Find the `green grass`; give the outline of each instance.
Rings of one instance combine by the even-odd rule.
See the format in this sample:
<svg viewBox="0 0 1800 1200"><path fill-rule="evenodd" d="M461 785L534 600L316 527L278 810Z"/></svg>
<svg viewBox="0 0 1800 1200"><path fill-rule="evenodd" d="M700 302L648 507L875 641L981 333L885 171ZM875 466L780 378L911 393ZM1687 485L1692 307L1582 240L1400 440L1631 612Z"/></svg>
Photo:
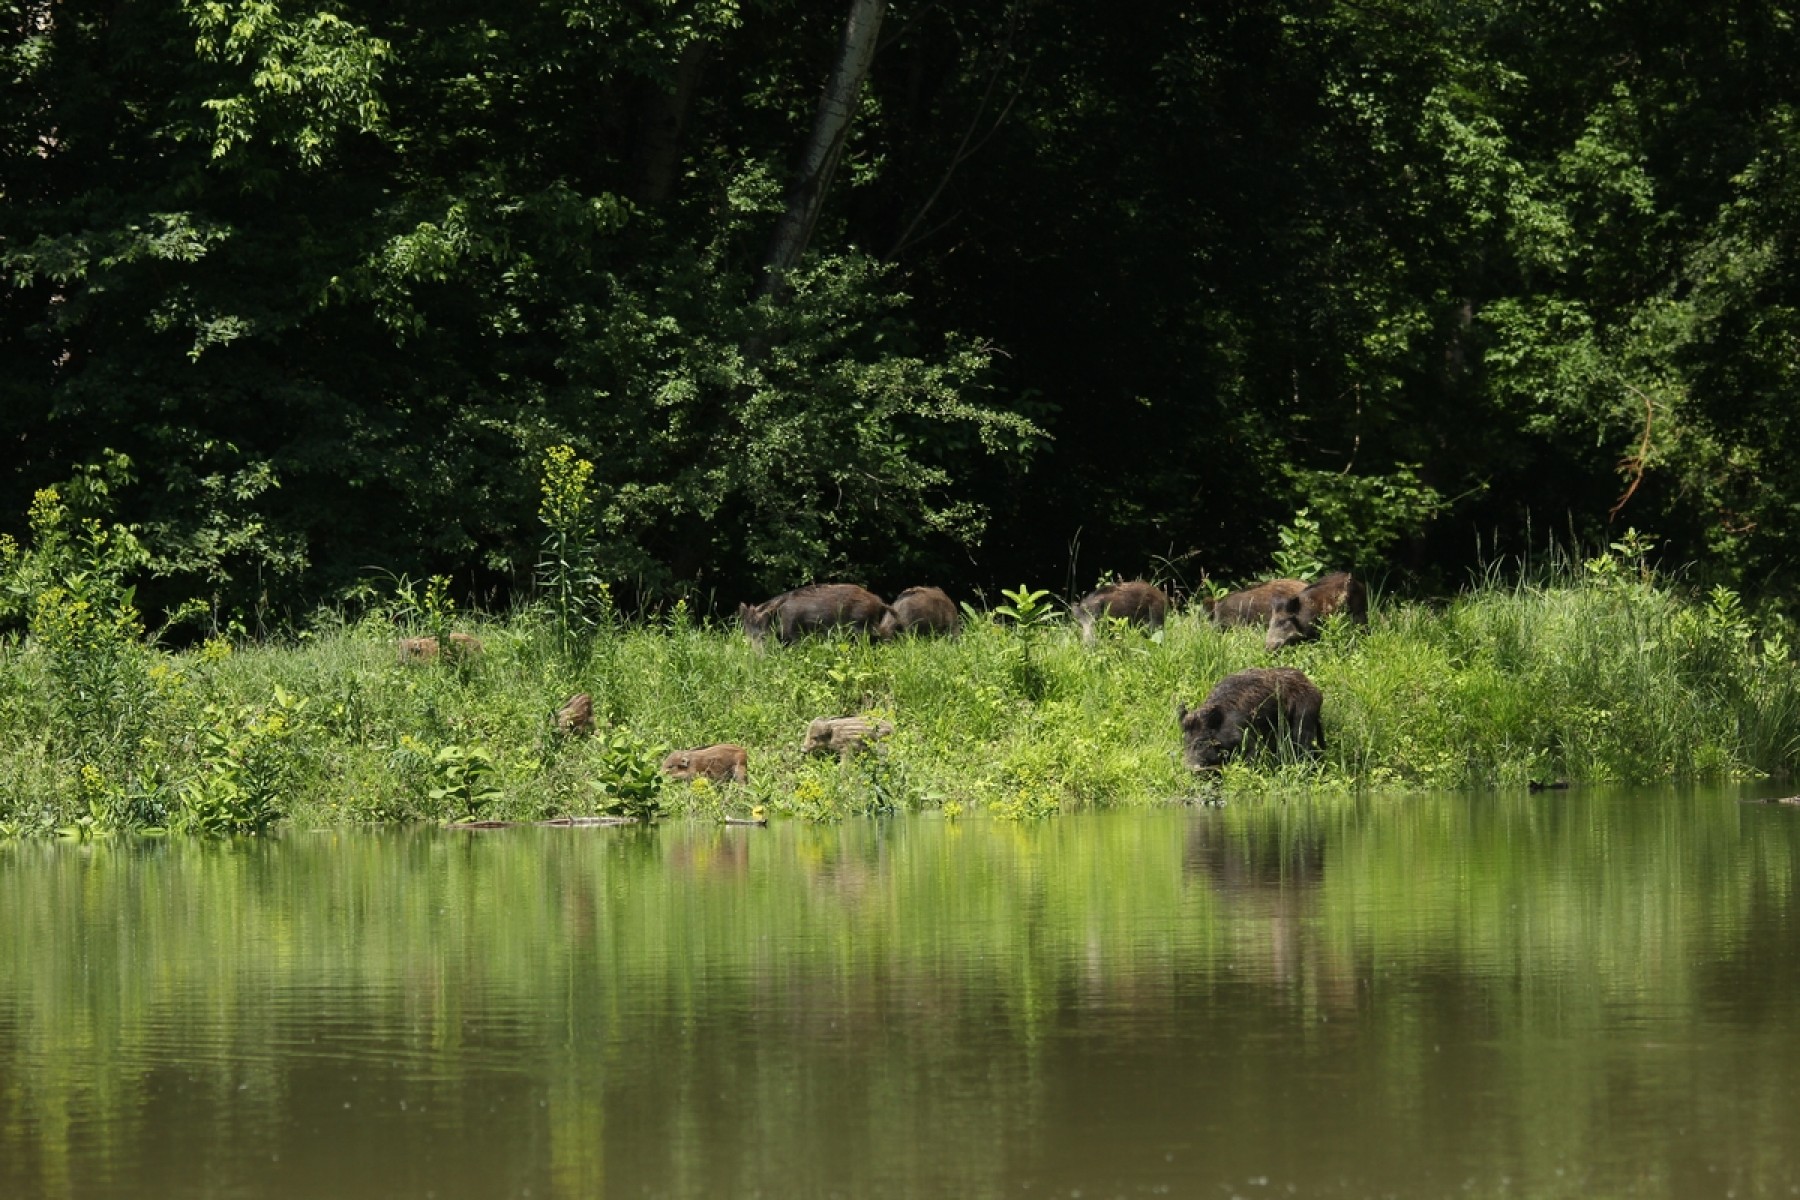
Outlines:
<svg viewBox="0 0 1800 1200"><path fill-rule="evenodd" d="M572 648L541 615L458 622L484 640L487 652L473 663L402 664L394 647L402 631L388 620L326 621L287 644L223 643L173 655L150 647L0 645L0 829L15 835L153 826L254 830L277 818L301 827L448 819L445 759L490 758L481 816L524 820L601 811L610 799L598 786L674 748L735 740L751 753L748 786L668 785L659 798L664 812L704 815L765 811L821 821L894 807L1027 818L1080 807L1163 803L1202 791L1181 763L1175 704L1197 702L1221 675L1271 661L1258 630L1217 631L1195 615L1176 615L1158 637L1116 628L1084 648L1070 628L973 624L959 638L876 644L822 638L756 653L737 630L687 621L679 612L669 621L613 627ZM1529 778L1628 782L1785 774L1800 751L1800 679L1780 638L1758 639L1728 592L1699 603L1610 574L1550 587L1485 585L1438 609L1407 603L1379 606L1367 630L1331 626L1322 642L1288 651L1279 660L1305 669L1322 688L1328 753L1317 766L1230 767L1212 788L1239 795L1318 790L1522 787ZM885 753L844 764L798 753L809 719L862 712L895 722ZM601 737L570 740L555 732L552 713L575 690L593 694ZM69 654L130 655L116 670L70 670ZM118 680L119 695L68 695L69 680Z"/></svg>

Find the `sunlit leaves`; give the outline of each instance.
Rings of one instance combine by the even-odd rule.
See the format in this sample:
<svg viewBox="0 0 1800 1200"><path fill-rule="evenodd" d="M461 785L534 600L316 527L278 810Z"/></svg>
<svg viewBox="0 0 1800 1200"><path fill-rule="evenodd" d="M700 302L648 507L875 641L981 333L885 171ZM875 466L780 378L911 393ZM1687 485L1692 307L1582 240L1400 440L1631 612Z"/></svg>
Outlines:
<svg viewBox="0 0 1800 1200"><path fill-rule="evenodd" d="M390 45L330 10L289 17L274 0L184 0L184 8L198 33L195 48L200 59L248 70L248 78L235 77L236 90L203 101L217 119L211 157L221 160L264 140L286 148L304 167L322 167L326 155L345 134L382 132L386 107L380 91L385 62L393 56Z"/></svg>

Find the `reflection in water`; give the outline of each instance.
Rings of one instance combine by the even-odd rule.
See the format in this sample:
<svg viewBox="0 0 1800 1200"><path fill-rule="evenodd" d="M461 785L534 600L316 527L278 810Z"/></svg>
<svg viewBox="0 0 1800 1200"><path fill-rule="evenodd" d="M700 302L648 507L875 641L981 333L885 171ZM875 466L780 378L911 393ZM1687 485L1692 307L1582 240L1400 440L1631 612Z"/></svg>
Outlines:
<svg viewBox="0 0 1800 1200"><path fill-rule="evenodd" d="M1264 811L1251 821L1235 820L1236 811L1213 809L1200 811L1189 826L1183 861L1184 871L1205 879L1217 896L1241 964L1262 962L1262 970L1251 969L1253 977L1266 977L1280 999L1308 1007L1319 1019L1355 1011L1359 975L1352 960L1328 939L1318 935L1323 914L1327 840L1314 812L1308 808L1285 805Z"/></svg>
<svg viewBox="0 0 1800 1200"><path fill-rule="evenodd" d="M1658 1196L1787 1194L1800 1183L1800 1151L1789 1147L1790 1080L1800 1065L1799 812L1718 793L1578 793L1545 797L1317 799L1083 816L1034 825L918 819L826 826L318 834L269 841L0 845L0 1196L457 1196L1179 1194Z"/></svg>

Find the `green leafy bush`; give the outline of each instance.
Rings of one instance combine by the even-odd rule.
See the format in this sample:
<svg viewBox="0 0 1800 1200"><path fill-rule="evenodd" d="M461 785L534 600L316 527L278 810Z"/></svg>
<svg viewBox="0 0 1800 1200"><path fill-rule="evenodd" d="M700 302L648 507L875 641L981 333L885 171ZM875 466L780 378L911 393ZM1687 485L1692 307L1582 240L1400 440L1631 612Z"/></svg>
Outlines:
<svg viewBox="0 0 1800 1200"><path fill-rule="evenodd" d="M501 799L503 794L494 784L495 762L491 752L481 747L451 744L441 748L431 762L439 785L429 790L428 797L447 821L460 822L480 820L489 806Z"/></svg>
<svg viewBox="0 0 1800 1200"><path fill-rule="evenodd" d="M665 780L660 768L661 757L654 747L625 727L615 727L596 733L598 751L590 784L602 811L633 818L646 823L656 820L664 813L663 788Z"/></svg>
<svg viewBox="0 0 1800 1200"><path fill-rule="evenodd" d="M308 702L277 687L271 700L262 706L208 704L203 711L208 725L200 732L199 772L182 786L173 824L179 831L203 834L259 834L285 815L296 766L289 743L299 731Z"/></svg>

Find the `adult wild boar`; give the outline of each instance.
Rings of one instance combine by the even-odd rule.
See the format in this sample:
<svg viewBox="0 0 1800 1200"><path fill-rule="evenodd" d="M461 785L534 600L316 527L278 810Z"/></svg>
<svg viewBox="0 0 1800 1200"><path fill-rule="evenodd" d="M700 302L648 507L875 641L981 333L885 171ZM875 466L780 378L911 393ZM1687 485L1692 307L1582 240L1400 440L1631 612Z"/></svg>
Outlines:
<svg viewBox="0 0 1800 1200"><path fill-rule="evenodd" d="M1082 642L1091 643L1095 637L1097 624L1102 617L1118 618L1154 630L1163 628L1169 600L1161 589L1145 581L1135 580L1102 587L1088 594L1073 607L1073 615L1080 629Z"/></svg>
<svg viewBox="0 0 1800 1200"><path fill-rule="evenodd" d="M857 629L867 635L874 635L888 608L879 597L859 586L847 584L815 584L796 589L758 605L740 604L739 614L745 631L752 644L760 648L772 626L780 643L786 645L806 634L842 626Z"/></svg>
<svg viewBox="0 0 1800 1200"><path fill-rule="evenodd" d="M1244 626L1266 627L1275 605L1304 591L1308 585L1302 579L1280 578L1227 594L1223 598L1203 600L1203 604L1215 625L1221 628Z"/></svg>
<svg viewBox="0 0 1800 1200"><path fill-rule="evenodd" d="M1234 757L1254 758L1290 745L1295 753L1316 757L1325 750L1320 718L1322 694L1303 672L1292 668L1251 668L1220 679L1197 709L1190 710L1183 704L1178 709L1178 721L1183 734L1185 762L1196 773L1215 770Z"/></svg>
<svg viewBox="0 0 1800 1200"><path fill-rule="evenodd" d="M663 761L661 768L664 774L673 780L686 781L703 778L721 782L729 780L741 783L747 782L747 752L741 745L724 743L672 752Z"/></svg>
<svg viewBox="0 0 1800 1200"><path fill-rule="evenodd" d="M891 736L895 727L886 720L871 722L864 718L863 717L819 718L810 722L801 751L808 755L819 755L834 752L838 754L840 761L846 761L853 755L870 749L877 740Z"/></svg>
<svg viewBox="0 0 1800 1200"><path fill-rule="evenodd" d="M881 619L878 631L882 638L889 639L904 633L952 635L958 629L958 611L946 593L938 587L908 587L897 596Z"/></svg>
<svg viewBox="0 0 1800 1200"><path fill-rule="evenodd" d="M1280 602L1272 610L1265 642L1266 649L1272 653L1295 643L1316 640L1320 635L1319 625L1323 618L1335 612L1342 612L1357 625L1367 624L1367 586L1344 571L1327 576L1299 593Z"/></svg>

